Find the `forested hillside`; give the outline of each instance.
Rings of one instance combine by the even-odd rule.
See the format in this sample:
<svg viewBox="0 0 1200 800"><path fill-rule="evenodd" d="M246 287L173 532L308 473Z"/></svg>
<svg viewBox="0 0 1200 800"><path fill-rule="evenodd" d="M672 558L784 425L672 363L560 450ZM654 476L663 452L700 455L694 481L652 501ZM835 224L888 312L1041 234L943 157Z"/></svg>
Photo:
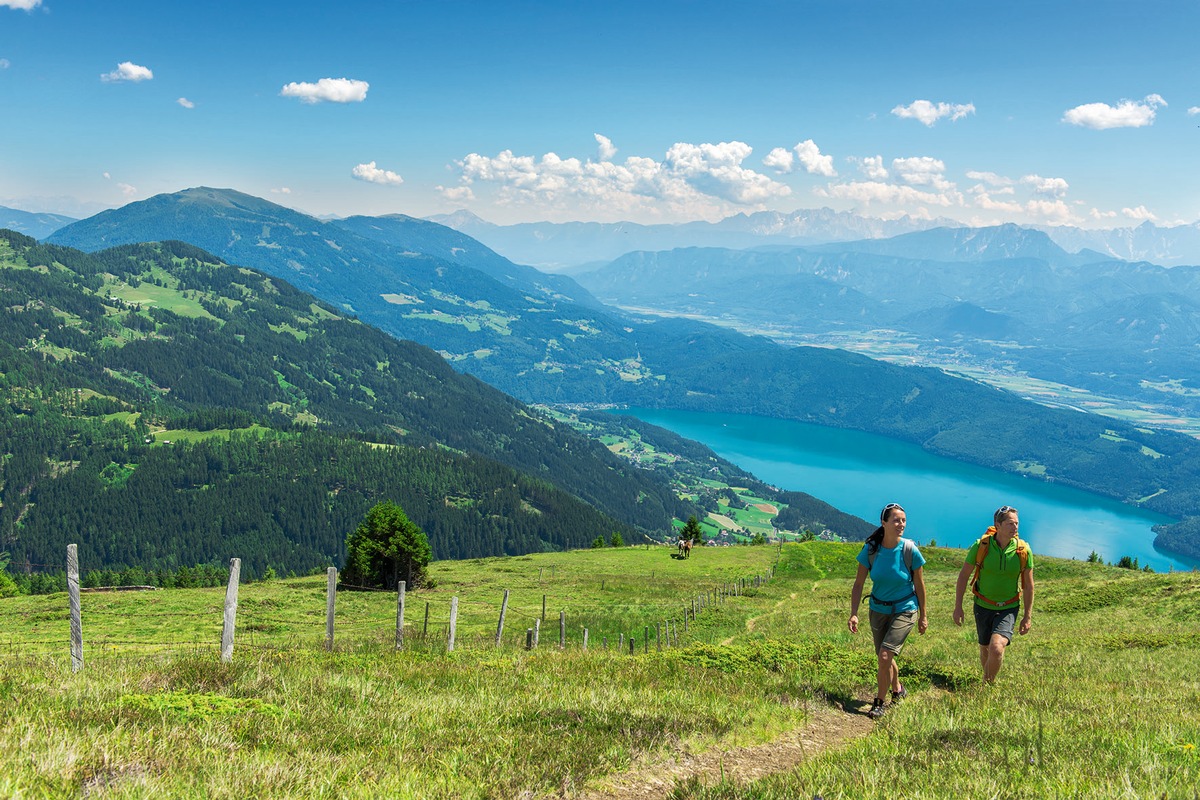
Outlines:
<svg viewBox="0 0 1200 800"><path fill-rule="evenodd" d="M462 557L582 546L612 531L659 531L693 510L662 481L619 460L598 444L542 417L474 378L456 373L428 348L392 337L339 313L276 278L230 265L183 243L127 246L89 255L4 231L0 239L0 389L6 401L0 418L7 454L0 464L0 549L11 552L14 563L59 564L67 541L77 541L89 564L158 566L241 556L250 569L303 569L337 560L345 535L374 501L396 499L428 533L437 557Z"/></svg>

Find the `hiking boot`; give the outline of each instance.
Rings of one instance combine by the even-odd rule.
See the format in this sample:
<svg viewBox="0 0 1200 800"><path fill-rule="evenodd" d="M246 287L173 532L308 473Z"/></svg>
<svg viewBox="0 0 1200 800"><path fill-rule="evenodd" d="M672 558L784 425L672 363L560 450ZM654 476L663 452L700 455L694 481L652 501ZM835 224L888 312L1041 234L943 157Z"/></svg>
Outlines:
<svg viewBox="0 0 1200 800"><path fill-rule="evenodd" d="M907 694L906 689L902 686L899 691L892 691L891 696L891 702L894 704L906 698Z"/></svg>
<svg viewBox="0 0 1200 800"><path fill-rule="evenodd" d="M877 719L883 716L885 709L884 701L879 698L875 698L872 703L872 707L868 712L867 716L872 719Z"/></svg>

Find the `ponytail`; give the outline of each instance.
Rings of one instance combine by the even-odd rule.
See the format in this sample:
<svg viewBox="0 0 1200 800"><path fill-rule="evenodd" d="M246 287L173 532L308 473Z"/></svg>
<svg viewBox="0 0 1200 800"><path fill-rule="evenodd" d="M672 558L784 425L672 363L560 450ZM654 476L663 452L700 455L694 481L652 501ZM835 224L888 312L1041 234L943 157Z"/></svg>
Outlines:
<svg viewBox="0 0 1200 800"><path fill-rule="evenodd" d="M868 550L868 554L873 554L877 552L881 545L884 537L884 530L883 526L879 526L866 540L866 545Z"/></svg>

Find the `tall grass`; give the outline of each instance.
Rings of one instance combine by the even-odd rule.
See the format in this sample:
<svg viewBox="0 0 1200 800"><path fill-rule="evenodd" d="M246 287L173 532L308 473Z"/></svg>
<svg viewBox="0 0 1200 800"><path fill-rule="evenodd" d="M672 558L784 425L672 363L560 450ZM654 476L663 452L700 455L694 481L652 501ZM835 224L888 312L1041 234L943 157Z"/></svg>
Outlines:
<svg viewBox="0 0 1200 800"><path fill-rule="evenodd" d="M406 649L394 651L395 595L339 592L335 649L324 651L324 577L242 586L236 651L231 665L217 660L222 589L84 596L85 669L73 675L66 652L65 596L21 597L0 603L0 797L292 797L511 798L569 794L679 750L767 742L831 704L861 711L874 689L869 635L850 636L845 626L855 546L815 543L699 550L682 562L662 549L625 548L434 564L435 587L408 594ZM1193 797L1200 778L1200 680L1196 676L1200 579L1195 574L1147 575L1087 564L1040 559L1034 632L1014 642L997 686L982 687L973 633L950 624L953 585L962 550L927 549L932 625L926 637L913 636L899 664L911 698L888 712L869 737L810 759L791 772L744 786L707 777L676 786L677 798L912 797ZM693 595L768 570L778 558L774 580L704 611L675 648L617 652L612 640L680 616ZM449 654L439 627L452 595L460 598L459 647ZM524 631L540 613L544 593L547 613L538 650L524 651ZM505 643L494 647L495 625L504 588L511 592ZM558 649L558 611L568 613L568 649ZM427 601L434 619L428 638L417 635ZM582 627L590 628L589 650L582 650Z"/></svg>

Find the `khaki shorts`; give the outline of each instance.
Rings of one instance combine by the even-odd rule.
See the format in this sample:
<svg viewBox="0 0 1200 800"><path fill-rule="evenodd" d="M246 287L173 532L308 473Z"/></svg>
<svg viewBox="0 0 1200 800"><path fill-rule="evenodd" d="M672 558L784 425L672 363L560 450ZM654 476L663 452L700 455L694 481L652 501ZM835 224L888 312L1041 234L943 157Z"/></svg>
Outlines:
<svg viewBox="0 0 1200 800"><path fill-rule="evenodd" d="M918 610L913 610L896 614L887 614L871 610L869 614L875 649L876 653L885 648L899 655L909 634L915 625L918 617Z"/></svg>

